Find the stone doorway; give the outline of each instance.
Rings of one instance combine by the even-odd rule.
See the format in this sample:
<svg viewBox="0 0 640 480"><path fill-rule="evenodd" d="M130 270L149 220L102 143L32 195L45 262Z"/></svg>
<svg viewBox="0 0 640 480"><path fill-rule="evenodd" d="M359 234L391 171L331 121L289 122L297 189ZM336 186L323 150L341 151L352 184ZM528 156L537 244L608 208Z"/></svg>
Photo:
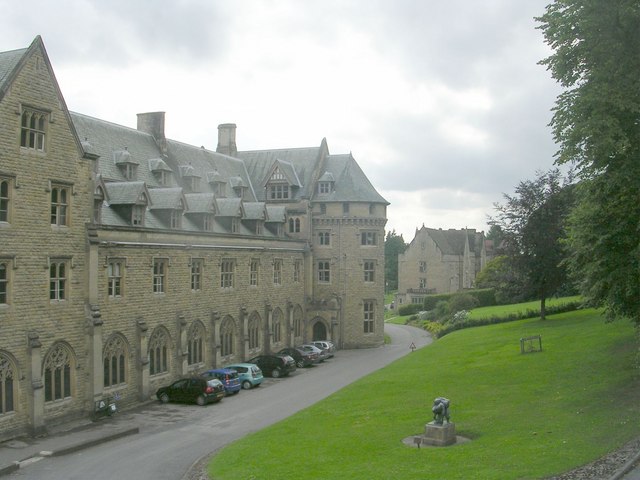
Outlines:
<svg viewBox="0 0 640 480"><path fill-rule="evenodd" d="M322 320L318 320L313 326L313 334L312 339L313 341L322 340L327 340L327 330L325 325Z"/></svg>

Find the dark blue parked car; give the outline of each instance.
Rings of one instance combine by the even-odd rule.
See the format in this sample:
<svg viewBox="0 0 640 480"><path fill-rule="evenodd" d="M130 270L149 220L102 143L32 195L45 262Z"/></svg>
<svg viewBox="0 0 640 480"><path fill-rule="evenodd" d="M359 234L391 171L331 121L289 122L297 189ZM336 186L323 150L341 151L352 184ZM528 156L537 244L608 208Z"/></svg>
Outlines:
<svg viewBox="0 0 640 480"><path fill-rule="evenodd" d="M225 390L226 395L237 394L241 388L241 383L237 371L232 369L224 368L220 368L218 369L212 369L201 373L201 376L208 378L216 378L222 382Z"/></svg>

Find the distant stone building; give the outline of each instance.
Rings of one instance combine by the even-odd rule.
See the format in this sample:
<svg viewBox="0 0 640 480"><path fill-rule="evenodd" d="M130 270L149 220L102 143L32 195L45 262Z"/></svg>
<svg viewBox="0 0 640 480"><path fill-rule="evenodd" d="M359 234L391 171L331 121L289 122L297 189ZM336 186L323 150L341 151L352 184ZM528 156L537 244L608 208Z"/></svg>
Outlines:
<svg viewBox="0 0 640 480"><path fill-rule="evenodd" d="M414 238L403 253L398 256L398 292L396 296L396 305L410 303L422 303L427 294L456 292L473 287L476 276L486 263L486 257L484 233L475 231L475 229L447 230L427 228L424 226L416 231Z"/></svg>
<svg viewBox="0 0 640 480"><path fill-rule="evenodd" d="M377 192L351 155L331 155L324 139L318 147L241 152L237 149L235 124L220 124L216 152L165 138L163 112L138 114L136 130L68 111L41 38L37 37L29 47L0 54L0 439L44 431L50 425L91 413L97 400L118 394L123 407L148 399L160 385L182 376L315 339L331 339L341 348L375 347L383 344L384 236L387 203Z"/></svg>

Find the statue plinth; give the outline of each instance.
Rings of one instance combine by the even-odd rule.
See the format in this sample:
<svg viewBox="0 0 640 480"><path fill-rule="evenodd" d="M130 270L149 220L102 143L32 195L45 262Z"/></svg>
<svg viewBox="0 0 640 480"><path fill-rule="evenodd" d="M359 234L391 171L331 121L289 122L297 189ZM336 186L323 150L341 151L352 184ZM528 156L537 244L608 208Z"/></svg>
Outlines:
<svg viewBox="0 0 640 480"><path fill-rule="evenodd" d="M443 424L439 424L432 422L425 425L425 434L417 437L415 441L418 443L418 437L420 444L436 446L448 446L456 443L456 439L455 424L448 422Z"/></svg>

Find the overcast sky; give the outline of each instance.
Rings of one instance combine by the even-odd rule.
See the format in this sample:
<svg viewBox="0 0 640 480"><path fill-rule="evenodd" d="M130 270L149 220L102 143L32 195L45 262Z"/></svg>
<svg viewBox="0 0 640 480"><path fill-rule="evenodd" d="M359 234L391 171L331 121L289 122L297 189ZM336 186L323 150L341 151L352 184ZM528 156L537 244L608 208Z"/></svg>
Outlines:
<svg viewBox="0 0 640 480"><path fill-rule="evenodd" d="M331 154L351 152L378 191L390 202L387 227L411 242L417 227L487 229L487 215L494 215L493 203L503 201L502 193L512 193L517 183L553 166L554 145L548 125L559 87L538 61L551 54L533 17L542 15L549 0L71 0L0 0L0 51L27 47L38 34L42 36L69 110L135 128L137 112L166 111L166 134L169 138L215 150L219 123L237 123L237 147L242 150L317 146L326 137Z"/></svg>

